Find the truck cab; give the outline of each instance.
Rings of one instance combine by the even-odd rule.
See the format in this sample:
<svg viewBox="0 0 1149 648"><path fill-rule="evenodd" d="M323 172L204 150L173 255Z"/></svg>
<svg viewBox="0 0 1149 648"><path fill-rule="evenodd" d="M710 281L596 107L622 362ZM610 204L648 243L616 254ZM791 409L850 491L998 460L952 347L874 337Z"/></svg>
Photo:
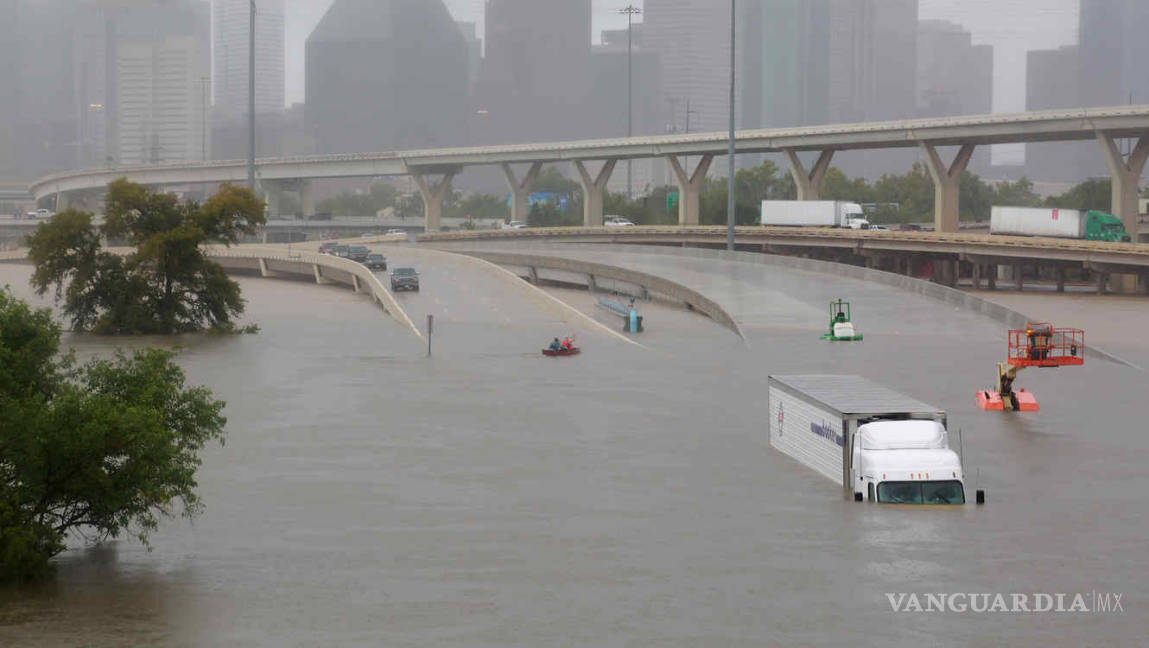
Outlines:
<svg viewBox="0 0 1149 648"><path fill-rule="evenodd" d="M948 447L947 433L943 424L935 420L878 420L861 424L853 438L851 470L856 500L860 496L868 501L886 503L944 505L965 503L964 479L960 457Z"/></svg>
<svg viewBox="0 0 1149 648"><path fill-rule="evenodd" d="M1096 210L1090 210L1087 214L1083 233L1086 240L1094 240L1116 242L1130 242L1131 238L1122 221L1111 214Z"/></svg>

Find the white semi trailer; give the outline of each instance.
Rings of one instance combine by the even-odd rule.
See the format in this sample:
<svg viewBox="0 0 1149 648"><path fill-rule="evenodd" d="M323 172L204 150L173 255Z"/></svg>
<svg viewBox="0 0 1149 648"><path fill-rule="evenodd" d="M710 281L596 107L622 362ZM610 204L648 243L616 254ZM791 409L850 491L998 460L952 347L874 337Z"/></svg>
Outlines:
<svg viewBox="0 0 1149 648"><path fill-rule="evenodd" d="M945 411L861 377L849 375L788 375L769 377L768 385L770 440L773 447L843 486L845 495L859 501L912 504L964 504L966 500L964 474L960 456L949 447ZM977 503L984 503L984 492L977 491Z"/></svg>
<svg viewBox="0 0 1149 648"><path fill-rule="evenodd" d="M862 206L857 203L841 201L766 200L761 202L760 224L770 226L836 227L858 229L869 229L870 223L864 218Z"/></svg>

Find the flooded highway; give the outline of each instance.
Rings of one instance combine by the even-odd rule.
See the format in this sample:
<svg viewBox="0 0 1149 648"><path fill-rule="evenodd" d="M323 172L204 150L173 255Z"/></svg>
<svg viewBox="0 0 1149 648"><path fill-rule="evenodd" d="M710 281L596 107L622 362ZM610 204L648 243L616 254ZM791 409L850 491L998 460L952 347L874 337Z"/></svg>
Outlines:
<svg viewBox="0 0 1149 648"><path fill-rule="evenodd" d="M585 322L566 321L505 282L459 260L398 249L386 252L391 268L410 264L421 272L421 291L397 296L417 325L435 315L434 353L365 298L340 287L251 278L240 279L258 335L144 340L184 346L180 365L228 403L228 444L207 448L198 478L206 512L194 522L167 520L154 535L151 553L130 539L66 552L51 583L0 591L0 646L525 646L1000 645L1023 646L1138 645L1148 636L1149 562L1145 416L1146 373L1093 358L1084 367L1025 371L1017 383L1036 393L1042 412L1014 416L976 410L973 392L990 386L1005 349L1005 327L990 319L897 289L821 273L636 253L609 261L690 284L721 303L739 320L747 339L694 313L650 305L640 347ZM768 447L766 377L773 373L858 373L948 410L951 431L961 429L970 488L986 488L988 504L947 509L881 506L843 501L838 486ZM1122 592L1125 613L894 613L886 593L1041 593ZM850 299L863 343L822 343L828 300ZM577 358L543 359L538 352L552 337L574 332L584 353ZM26 297L29 267L0 264L0 281ZM66 336L81 354L104 352L123 341ZM594 310L586 294L549 290L584 311Z"/></svg>

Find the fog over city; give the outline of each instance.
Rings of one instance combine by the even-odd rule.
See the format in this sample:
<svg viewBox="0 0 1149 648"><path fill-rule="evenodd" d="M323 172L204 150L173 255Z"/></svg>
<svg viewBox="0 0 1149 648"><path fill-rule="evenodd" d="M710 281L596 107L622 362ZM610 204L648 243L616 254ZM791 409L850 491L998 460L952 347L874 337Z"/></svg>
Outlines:
<svg viewBox="0 0 1149 648"><path fill-rule="evenodd" d="M1024 648L1145 645L1149 576L1149 434L1145 433L1149 306L1149 0L0 0L0 435L0 647L517 647L1006 646Z"/></svg>

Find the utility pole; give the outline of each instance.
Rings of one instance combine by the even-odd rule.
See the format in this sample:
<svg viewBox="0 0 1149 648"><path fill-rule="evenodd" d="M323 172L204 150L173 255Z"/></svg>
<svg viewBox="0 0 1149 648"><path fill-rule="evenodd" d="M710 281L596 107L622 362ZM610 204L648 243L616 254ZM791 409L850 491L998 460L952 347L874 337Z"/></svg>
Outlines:
<svg viewBox="0 0 1149 648"><path fill-rule="evenodd" d="M248 168L248 184L251 191L256 193L255 153L256 143L255 125L256 121L255 80L255 74L256 16L256 0L250 0L249 41L249 76L248 129L249 133Z"/></svg>
<svg viewBox="0 0 1149 648"><path fill-rule="evenodd" d="M206 145L207 139L206 122L206 118L208 110L207 89L209 77L201 77L201 93L202 97L201 116L201 160L206 162Z"/></svg>
<svg viewBox="0 0 1149 648"><path fill-rule="evenodd" d="M632 22L635 15L640 14L641 10L632 4L620 10L619 13L627 15L628 21L628 27L627 34L628 38L627 77L627 138L632 137L632 119L633 115L632 108L632 77L633 73L632 58ZM633 200L632 189L632 159L627 158L627 201Z"/></svg>
<svg viewBox="0 0 1149 648"><path fill-rule="evenodd" d="M731 0L730 31L730 60L729 121L729 141L728 145L729 165L727 214L727 250L733 251L735 239L734 229L735 223L735 198L734 194L735 184L735 67L736 55L735 50L736 0Z"/></svg>

